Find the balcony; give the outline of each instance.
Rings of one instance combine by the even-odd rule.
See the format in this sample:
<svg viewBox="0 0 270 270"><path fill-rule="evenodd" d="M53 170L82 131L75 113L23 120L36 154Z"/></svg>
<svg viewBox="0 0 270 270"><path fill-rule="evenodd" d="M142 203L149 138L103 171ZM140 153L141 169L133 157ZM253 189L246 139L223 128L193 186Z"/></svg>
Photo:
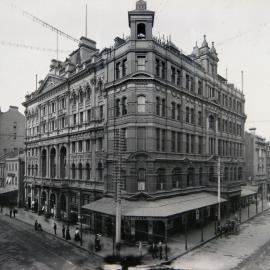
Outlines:
<svg viewBox="0 0 270 270"><path fill-rule="evenodd" d="M104 188L104 182L87 180L81 180L61 179L56 179L37 177L31 177L27 176L27 182L31 182L33 184L40 186L44 186L56 188L80 188L85 189L98 190L102 191Z"/></svg>
<svg viewBox="0 0 270 270"><path fill-rule="evenodd" d="M241 186L243 185L243 181L237 180L239 181L225 182L221 183L220 185L221 193L226 193L224 194L232 193L236 193L241 192ZM217 192L218 184L217 182L209 182L207 186L207 188L209 191L213 191Z"/></svg>

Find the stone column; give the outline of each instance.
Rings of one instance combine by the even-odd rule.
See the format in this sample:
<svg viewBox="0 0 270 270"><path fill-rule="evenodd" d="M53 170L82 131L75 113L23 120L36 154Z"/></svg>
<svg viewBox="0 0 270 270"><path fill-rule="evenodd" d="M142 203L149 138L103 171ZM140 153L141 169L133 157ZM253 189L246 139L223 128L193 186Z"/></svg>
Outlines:
<svg viewBox="0 0 270 270"><path fill-rule="evenodd" d="M38 213L41 209L41 190L42 189L38 188Z"/></svg>
<svg viewBox="0 0 270 270"><path fill-rule="evenodd" d="M56 164L56 179L60 179L60 146L58 145L56 145L56 156L55 160Z"/></svg>
<svg viewBox="0 0 270 270"><path fill-rule="evenodd" d="M58 192L54 195L56 195L56 199L55 206L56 204L55 211L55 218L58 219L60 218L60 193Z"/></svg>

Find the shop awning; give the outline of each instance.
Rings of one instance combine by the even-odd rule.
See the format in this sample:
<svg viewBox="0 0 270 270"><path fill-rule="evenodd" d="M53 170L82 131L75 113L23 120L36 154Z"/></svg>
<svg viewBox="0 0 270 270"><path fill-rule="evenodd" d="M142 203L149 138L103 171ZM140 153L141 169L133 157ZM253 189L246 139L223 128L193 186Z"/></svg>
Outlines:
<svg viewBox="0 0 270 270"><path fill-rule="evenodd" d="M241 197L245 197L257 194L258 192L258 186L244 186L243 188L242 186L241 193Z"/></svg>
<svg viewBox="0 0 270 270"><path fill-rule="evenodd" d="M201 192L197 193L169 198L152 201L129 201L124 199L121 201L122 205L122 215L128 217L168 217L187 212L204 207L218 204L217 196L206 192ZM104 198L83 206L82 208L89 211L94 212L100 213L113 216L115 215L115 203L113 198L104 197ZM226 201L225 199L221 198L221 203Z"/></svg>

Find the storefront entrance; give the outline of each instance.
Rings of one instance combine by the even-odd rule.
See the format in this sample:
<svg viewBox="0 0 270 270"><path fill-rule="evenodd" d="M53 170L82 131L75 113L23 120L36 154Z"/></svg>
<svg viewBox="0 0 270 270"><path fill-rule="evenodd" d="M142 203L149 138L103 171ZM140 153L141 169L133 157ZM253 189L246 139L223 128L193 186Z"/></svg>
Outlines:
<svg viewBox="0 0 270 270"><path fill-rule="evenodd" d="M135 224L135 236L137 241L147 241L148 239L148 221L144 220L137 220Z"/></svg>

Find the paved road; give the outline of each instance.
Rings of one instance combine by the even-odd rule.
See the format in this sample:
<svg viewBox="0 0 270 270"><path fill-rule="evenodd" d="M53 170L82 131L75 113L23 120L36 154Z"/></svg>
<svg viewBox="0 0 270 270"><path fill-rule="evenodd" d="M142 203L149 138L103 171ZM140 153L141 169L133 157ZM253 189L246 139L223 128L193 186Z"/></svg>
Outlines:
<svg viewBox="0 0 270 270"><path fill-rule="evenodd" d="M90 254L50 235L44 232L38 232L34 231L34 228L15 219L11 219L6 216L0 215L0 270L62 270L97 269L95 268L102 265L101 259Z"/></svg>
<svg viewBox="0 0 270 270"><path fill-rule="evenodd" d="M266 244L261 247L253 254L249 257L243 261L235 268L232 270L269 270L270 268L270 242L269 240Z"/></svg>

